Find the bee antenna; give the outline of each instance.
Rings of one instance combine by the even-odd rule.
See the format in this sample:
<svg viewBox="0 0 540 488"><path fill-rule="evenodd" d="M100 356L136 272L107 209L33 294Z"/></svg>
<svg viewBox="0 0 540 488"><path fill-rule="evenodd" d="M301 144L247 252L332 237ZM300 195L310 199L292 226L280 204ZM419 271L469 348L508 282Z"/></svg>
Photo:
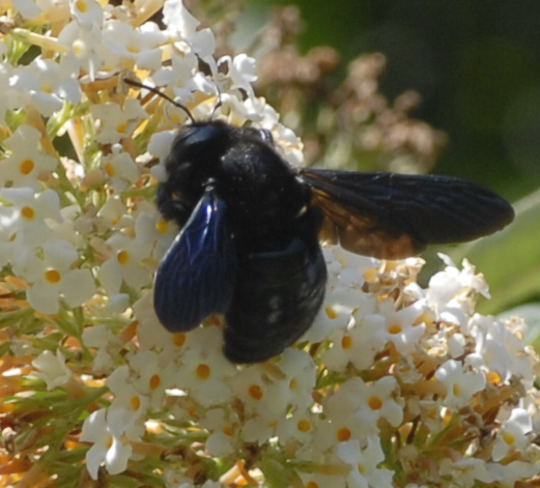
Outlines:
<svg viewBox="0 0 540 488"><path fill-rule="evenodd" d="M139 88L145 89L159 96L160 96L185 112L192 123L196 123L195 119L188 108L182 104L174 100L170 97L155 87L149 86L134 80L128 78L124 78L124 82L130 85L135 86Z"/></svg>

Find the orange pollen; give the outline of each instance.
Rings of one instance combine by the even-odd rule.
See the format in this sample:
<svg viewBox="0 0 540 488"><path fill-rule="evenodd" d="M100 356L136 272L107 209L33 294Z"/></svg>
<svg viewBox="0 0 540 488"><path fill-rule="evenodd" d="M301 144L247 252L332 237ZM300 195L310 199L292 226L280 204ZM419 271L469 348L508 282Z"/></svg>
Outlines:
<svg viewBox="0 0 540 488"><path fill-rule="evenodd" d="M338 316L338 314L336 310L331 306L327 306L325 309L326 315L327 313L328 318L332 319L332 320L337 318Z"/></svg>
<svg viewBox="0 0 540 488"><path fill-rule="evenodd" d="M319 484L313 481L310 481L306 484L306 488L319 488Z"/></svg>
<svg viewBox="0 0 540 488"><path fill-rule="evenodd" d="M301 419L303 420L298 421L297 426L298 430L305 433L306 432L308 432L312 429L312 425L310 420L306 419Z"/></svg>
<svg viewBox="0 0 540 488"><path fill-rule="evenodd" d="M391 334L397 334L401 333L403 329L402 329L401 325L397 324L393 324L388 327L388 332Z"/></svg>
<svg viewBox="0 0 540 488"><path fill-rule="evenodd" d="M161 377L157 374L153 374L155 375L152 375L149 381L149 385L151 390L155 390L160 386L161 382Z"/></svg>
<svg viewBox="0 0 540 488"><path fill-rule="evenodd" d="M58 270L54 269L48 269L44 274L45 280L52 284L55 284L61 281L61 274Z"/></svg>
<svg viewBox="0 0 540 488"><path fill-rule="evenodd" d="M27 206L23 206L21 210L21 215L25 218L29 220L33 219L35 216L35 210L31 207Z"/></svg>
<svg viewBox="0 0 540 488"><path fill-rule="evenodd" d="M124 250L117 252L117 257L118 263L122 265L126 265L128 263L129 259L129 252L125 250Z"/></svg>
<svg viewBox="0 0 540 488"><path fill-rule="evenodd" d="M210 367L206 364L199 364L196 369L196 376L200 379L207 379L210 375L211 371Z"/></svg>
<svg viewBox="0 0 540 488"><path fill-rule="evenodd" d="M349 440L351 436L351 432L348 428L344 427L341 427L337 432L337 437L338 441L343 442Z"/></svg>
<svg viewBox="0 0 540 488"><path fill-rule="evenodd" d="M131 397L130 402L130 403L132 410L136 411L140 408L141 404L141 401L139 396L135 395Z"/></svg>
<svg viewBox="0 0 540 488"><path fill-rule="evenodd" d="M112 178L113 177L116 175L116 171L112 163L109 162L104 165L104 169L108 176Z"/></svg>
<svg viewBox="0 0 540 488"><path fill-rule="evenodd" d="M26 159L20 163L19 169L22 174L26 175L32 172L35 167L35 164L33 160L30 159Z"/></svg>
<svg viewBox="0 0 540 488"><path fill-rule="evenodd" d="M369 398L368 403L369 407L373 410L379 410L383 405L383 401L377 396L373 396Z"/></svg>
<svg viewBox="0 0 540 488"><path fill-rule="evenodd" d="M117 132L121 134L125 133L127 129L127 125L124 121L123 123L118 124L116 128Z"/></svg>
<svg viewBox="0 0 540 488"><path fill-rule="evenodd" d="M257 400L261 400L264 395L264 393L262 389L259 385L251 385L248 390L249 394L253 399Z"/></svg>
<svg viewBox="0 0 540 488"><path fill-rule="evenodd" d="M179 333L174 333L173 336L173 342L175 346L179 347L183 346L186 340L186 334L181 332Z"/></svg>
<svg viewBox="0 0 540 488"><path fill-rule="evenodd" d="M351 348L353 344L353 340L351 336L347 335L343 336L341 343L343 349L349 349Z"/></svg>
<svg viewBox="0 0 540 488"><path fill-rule="evenodd" d="M225 426L223 429L223 433L228 436L232 436L233 432L232 428L229 426Z"/></svg>
<svg viewBox="0 0 540 488"><path fill-rule="evenodd" d="M155 228L159 233L164 234L168 231L169 227L169 226L168 222L163 219L160 219L156 222L155 227Z"/></svg>

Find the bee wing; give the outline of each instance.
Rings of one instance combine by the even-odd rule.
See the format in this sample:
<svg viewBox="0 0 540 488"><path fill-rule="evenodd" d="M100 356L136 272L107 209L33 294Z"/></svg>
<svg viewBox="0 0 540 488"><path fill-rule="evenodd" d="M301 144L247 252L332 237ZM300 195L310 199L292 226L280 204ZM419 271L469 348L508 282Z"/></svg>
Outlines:
<svg viewBox="0 0 540 488"><path fill-rule="evenodd" d="M205 193L193 211L189 220L170 246L159 266L156 274L154 288L154 307L159 320L171 332L185 331L196 327L204 318L213 313L225 313L231 300L234 287L237 265L236 251L225 221L226 205L211 189Z"/></svg>
<svg viewBox="0 0 540 488"><path fill-rule="evenodd" d="M305 169L299 174L313 189L312 203L322 209L326 217L321 237L332 242L338 242L346 249L356 253L388 259L397 259L417 254L429 244L467 241L490 234L502 228L513 220L514 212L510 204L500 196L474 183L457 178L429 175L410 175L386 173L366 173L317 169Z"/></svg>

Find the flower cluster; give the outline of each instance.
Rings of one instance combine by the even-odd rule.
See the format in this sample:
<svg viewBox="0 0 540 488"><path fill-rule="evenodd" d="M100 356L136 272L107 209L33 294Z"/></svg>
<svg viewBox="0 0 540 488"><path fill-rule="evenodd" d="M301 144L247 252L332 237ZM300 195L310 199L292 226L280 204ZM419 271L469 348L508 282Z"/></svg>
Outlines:
<svg viewBox="0 0 540 488"><path fill-rule="evenodd" d="M536 443L540 425L539 395L533 384L539 361L523 340L526 325L518 319L499 320L474 313L477 296L489 294L484 280L467 261L461 270L444 256L445 269L433 276L425 289L415 281L423 263L418 257L391 263L354 255L337 248L324 248L329 277L325 301L313 325L297 345L263 364L235 366L223 356L221 324L211 320L188 334L169 334L159 325L151 303L152 275L178 229L161 218L152 201L157 184L164 176L163 162L178 124L188 123L184 112L153 93L126 84L124 79L143 80L185 104L196 119L220 118L234 125L250 124L271 131L283 154L293 165L301 162L302 143L278 121L278 114L254 93L255 61L245 54L216 58L213 31L201 27L178 0L146 0L109 4L92 0L12 0L3 4L0 82L5 94L0 101L0 258L1 262L0 391L0 486L83 486L95 479L101 486L191 486L404 487L510 487L540 475L540 453Z"/></svg>

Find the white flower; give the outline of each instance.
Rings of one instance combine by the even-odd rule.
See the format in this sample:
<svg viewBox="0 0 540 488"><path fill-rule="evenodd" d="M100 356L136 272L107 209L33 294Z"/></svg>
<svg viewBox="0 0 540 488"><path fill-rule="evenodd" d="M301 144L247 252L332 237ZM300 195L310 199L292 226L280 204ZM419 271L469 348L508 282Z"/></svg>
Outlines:
<svg viewBox="0 0 540 488"><path fill-rule="evenodd" d="M114 144L112 147L112 153L105 157L102 163L102 167L109 180L111 186L118 192L127 189L130 185L136 181L139 176L139 170L129 153L125 152L119 144Z"/></svg>
<svg viewBox="0 0 540 488"><path fill-rule="evenodd" d="M34 309L47 314L56 314L59 309L59 299L62 297L70 307L77 307L93 296L95 289L95 284L89 269L71 269L70 265L78 258L77 251L66 241L50 241L44 244L43 253L43 259L35 259L31 269L26 275L33 283L27 291L27 299Z"/></svg>
<svg viewBox="0 0 540 488"><path fill-rule="evenodd" d="M47 383L47 390L52 390L67 383L72 378L73 374L70 368L65 363L65 358L60 349L56 349L56 356L51 351L46 350L39 355L36 359L32 361L32 365L38 370L35 375Z"/></svg>
<svg viewBox="0 0 540 488"><path fill-rule="evenodd" d="M376 434L378 430L378 420L383 418L395 427L403 421L403 409L392 396L396 393L397 385L395 378L387 375L370 384L366 383L359 377L353 377L347 380L335 394L328 400L326 411L332 422L345 426L350 432L342 432L337 436L344 440L349 440L349 437L356 438L362 435ZM347 426L349 421L351 426L354 418L357 422L355 431Z"/></svg>
<svg viewBox="0 0 540 488"><path fill-rule="evenodd" d="M103 11L99 3L95 0L70 0L69 3L71 13L79 24L86 27L96 27L101 25L103 20Z"/></svg>
<svg viewBox="0 0 540 488"><path fill-rule="evenodd" d="M145 261L151 251L144 244L144 235L141 242L138 237L131 238L119 232L110 237L107 242L112 251L112 255L100 268L98 275L101 282L110 294L115 294L119 292L123 280L129 286L135 289L139 289L151 282L151 272Z"/></svg>
<svg viewBox="0 0 540 488"><path fill-rule="evenodd" d="M350 327L354 324L353 312L359 307L365 306L358 297L358 291L351 288L340 286L336 287L329 285L327 289L324 302L313 323L300 340L307 340L311 342L318 342L326 338L335 331L338 335ZM370 306L366 304L367 309Z"/></svg>
<svg viewBox="0 0 540 488"><path fill-rule="evenodd" d="M486 462L485 460L471 457L467 457L458 460L448 459L443 459L440 464L440 472L442 476L450 476L454 481L455 487L474 487L478 482L487 483L492 483L500 480L490 467L490 463Z"/></svg>
<svg viewBox="0 0 540 488"><path fill-rule="evenodd" d="M165 35L154 22L148 22L136 29L124 21L110 20L105 23L105 28L103 32L103 41L113 55L117 56L119 59L113 62L118 65L122 65L127 60L133 61L139 68L143 69L154 70L160 67L161 63L161 51L158 47L167 40Z"/></svg>
<svg viewBox="0 0 540 488"><path fill-rule="evenodd" d="M0 197L13 205L0 207L0 238L10 241L18 240L19 251L21 246L35 246L43 243L54 236L47 224L48 220L62 221L62 216L60 212L60 203L58 195L55 191L49 189L37 194L33 189L26 187L20 188L5 188L0 190Z"/></svg>
<svg viewBox="0 0 540 488"><path fill-rule="evenodd" d="M294 412L292 416L287 416L282 419L277 426L276 433L279 439L281 445L286 446L292 442L299 442L306 450L310 450L310 446L313 442L314 432L316 431L319 420L319 416L308 411L299 409Z"/></svg>
<svg viewBox="0 0 540 488"><path fill-rule="evenodd" d="M138 101L132 98L128 98L122 108L117 103L109 102L92 106L91 110L94 117L100 121L101 125L96 137L98 141L104 144L112 144L120 142L121 139L130 137L133 131L141 120L148 116Z"/></svg>
<svg viewBox="0 0 540 488"><path fill-rule="evenodd" d="M396 311L394 302L390 300L386 300L378 305L380 313L385 318L386 322L385 327L387 339L393 343L398 351L403 354L407 354L412 352L419 347L419 342L425 331L425 324L417 322L424 310L424 304L420 301L415 302L413 305Z"/></svg>
<svg viewBox="0 0 540 488"><path fill-rule="evenodd" d="M151 409L160 409L167 389L174 387L178 385L178 366L170 362L165 362L167 358L156 352L145 350L136 352L128 357L128 361L130 368L130 382L139 392L147 397Z"/></svg>
<svg viewBox="0 0 540 488"><path fill-rule="evenodd" d="M194 77L197 73L197 57L192 53L187 53L180 55L173 53L170 66L161 66L154 74L152 78L156 85L161 86L165 86L171 89L176 97L185 103L193 99L194 93L198 87L195 81ZM177 120L173 117L173 120L179 122L185 119L185 114L181 113ZM167 112L170 118L173 110L172 106Z"/></svg>
<svg viewBox="0 0 540 488"><path fill-rule="evenodd" d="M58 39L59 44L68 48L69 50L65 57L66 64L70 64L75 69L87 71L91 81L95 80L97 73L102 66L107 55L105 46L102 41L102 30L93 24L89 26L82 26L78 21L73 21L65 26L60 33Z"/></svg>
<svg viewBox="0 0 540 488"><path fill-rule="evenodd" d="M532 385L535 378L531 371L530 363L532 359L526 351L523 342L523 334L519 332L515 333L506 322L475 314L467 325L471 335L475 338L475 353L470 357L474 359L474 364L488 372L496 372L503 382L508 382L514 376L519 377L528 384Z"/></svg>
<svg viewBox="0 0 540 488"><path fill-rule="evenodd" d="M233 423L227 414L226 408L213 408L205 412L205 417L200 421L200 425L208 430L210 434L205 444L207 450L212 456L223 457L230 455L234 452L234 440L237 420Z"/></svg>
<svg viewBox="0 0 540 488"><path fill-rule="evenodd" d="M255 59L243 53L232 58L229 56L223 56L218 61L218 66L225 66L232 83L231 87L246 90L250 97L254 96L252 85L253 82L257 80L256 69L256 63Z"/></svg>
<svg viewBox="0 0 540 488"><path fill-rule="evenodd" d="M81 441L91 442L93 444L86 454L87 469L92 479L97 480L99 468L103 463L110 474L118 474L126 470L128 461L132 454L132 448L128 440L121 436L113 434L106 417L106 409L101 409L91 413L89 417L84 421L81 436Z"/></svg>
<svg viewBox="0 0 540 488"><path fill-rule="evenodd" d="M356 290L358 308L353 313L355 324L351 328L338 330L329 337L334 345L322 357L323 362L330 368L339 371L345 369L348 363L352 363L356 367L360 369L368 367L372 362L376 353L382 350L387 341L384 319L381 315L374 314L375 301L371 295L359 295Z"/></svg>
<svg viewBox="0 0 540 488"><path fill-rule="evenodd" d="M107 417L110 431L115 435L120 436L125 432L132 432L138 429L144 431L145 414L152 403L147 392L142 392L133 382L132 374L126 364L119 367L111 373L107 380L107 384L116 397L107 410ZM159 379L153 381L156 388L160 388ZM153 406L158 409L161 409L161 401ZM150 385L147 389L151 389Z"/></svg>
<svg viewBox="0 0 540 488"><path fill-rule="evenodd" d="M340 443L336 448L337 454L342 460L351 466L351 470L347 476L348 488L368 488L372 487L381 488L393 488L393 473L390 469L378 468L378 465L386 459L380 443L380 439L375 436L369 436L366 441L366 447L360 448L360 441L357 439Z"/></svg>
<svg viewBox="0 0 540 488"><path fill-rule="evenodd" d="M175 0L166 0L163 7L163 20L171 34L178 36L188 42L194 53L199 56L208 63L214 74L216 71L216 65L215 61L212 57L215 49L215 39L212 31L208 28L197 30L200 22L189 13L182 3Z"/></svg>
<svg viewBox="0 0 540 488"><path fill-rule="evenodd" d="M218 337L222 342L221 330L211 327L212 328L196 329L190 333L190 345L186 349L181 358L182 364L178 368L175 386L186 390L192 398L204 406L220 403L226 403L232 399L232 390L226 381L236 373L236 367L226 359L219 347L212 348L210 344L215 344Z"/></svg>
<svg viewBox="0 0 540 488"><path fill-rule="evenodd" d="M492 460L499 461L513 452L524 452L526 448L530 443L529 436L532 432L532 420L529 414L525 409L519 408L514 408L511 413L509 418L503 422L497 435L496 440L493 446Z"/></svg>
<svg viewBox="0 0 540 488"><path fill-rule="evenodd" d="M50 59L45 59L37 58L30 65L19 67L15 76L13 86L27 99L26 103L35 106L43 116L50 116L56 111L61 109L64 101L68 100L73 103L78 103L81 98L81 91L78 83L75 78L76 74L68 64L55 62Z"/></svg>
<svg viewBox="0 0 540 488"><path fill-rule="evenodd" d="M57 166L57 159L39 150L41 135L34 127L28 125L22 124L17 129L12 136L5 140L4 144L10 149L11 155L4 159L0 164L0 185L5 186L7 182L11 182L13 186L20 187L28 186L35 190L39 190L39 185L38 178L43 177L50 173Z"/></svg>
<svg viewBox="0 0 540 488"><path fill-rule="evenodd" d="M481 372L468 367L458 361L451 359L442 364L435 373L435 378L444 384L447 394L443 404L450 407L459 408L470 404L472 396L483 389L486 383L485 375Z"/></svg>

